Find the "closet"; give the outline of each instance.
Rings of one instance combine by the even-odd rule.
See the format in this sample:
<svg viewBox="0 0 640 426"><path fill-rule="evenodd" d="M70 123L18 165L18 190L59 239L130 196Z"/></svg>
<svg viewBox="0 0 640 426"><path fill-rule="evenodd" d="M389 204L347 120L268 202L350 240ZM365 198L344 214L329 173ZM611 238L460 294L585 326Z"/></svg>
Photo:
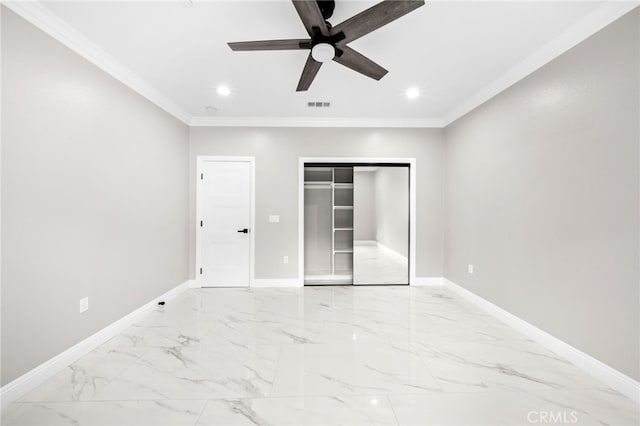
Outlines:
<svg viewBox="0 0 640 426"><path fill-rule="evenodd" d="M304 174L304 285L370 285L409 284L409 165L361 164L331 164L305 163Z"/></svg>
<svg viewBox="0 0 640 426"><path fill-rule="evenodd" d="M353 280L353 167L315 167L311 166L304 169L304 223L305 243L304 247L305 277L305 284L351 284Z"/></svg>

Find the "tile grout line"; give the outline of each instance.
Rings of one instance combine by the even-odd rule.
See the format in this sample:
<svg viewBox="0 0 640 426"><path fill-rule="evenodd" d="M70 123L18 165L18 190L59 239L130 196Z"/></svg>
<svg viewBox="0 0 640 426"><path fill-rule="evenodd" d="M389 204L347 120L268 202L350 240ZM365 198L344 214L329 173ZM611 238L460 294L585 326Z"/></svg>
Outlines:
<svg viewBox="0 0 640 426"><path fill-rule="evenodd" d="M283 343L279 345L280 347L280 351L276 365L276 368L274 372L273 379L271 383L271 388L269 393L270 394L266 397L269 398L273 397L273 390L276 378L280 368L280 364L284 350L284 348L285 344Z"/></svg>
<svg viewBox="0 0 640 426"><path fill-rule="evenodd" d="M202 408L194 423L193 422L193 426L196 426L199 422L203 414L208 406L212 400L208 398Z"/></svg>
<svg viewBox="0 0 640 426"><path fill-rule="evenodd" d="M396 421L397 426L401 426L401 425L397 416L397 414L394 407L390 397L391 394L387 394L386 397L389 403L389 405Z"/></svg>

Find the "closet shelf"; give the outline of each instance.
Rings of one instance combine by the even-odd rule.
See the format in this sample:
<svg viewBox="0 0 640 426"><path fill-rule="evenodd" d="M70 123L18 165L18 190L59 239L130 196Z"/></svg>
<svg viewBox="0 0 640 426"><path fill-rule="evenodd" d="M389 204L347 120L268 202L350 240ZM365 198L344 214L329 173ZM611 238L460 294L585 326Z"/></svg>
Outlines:
<svg viewBox="0 0 640 426"><path fill-rule="evenodd" d="M353 249L336 249L335 251L334 249L334 254L339 253L353 253Z"/></svg>
<svg viewBox="0 0 640 426"><path fill-rule="evenodd" d="M353 231L353 227L337 227L333 229L335 230L333 231Z"/></svg>
<svg viewBox="0 0 640 426"><path fill-rule="evenodd" d="M334 206L332 207L336 210L353 210L353 206Z"/></svg>

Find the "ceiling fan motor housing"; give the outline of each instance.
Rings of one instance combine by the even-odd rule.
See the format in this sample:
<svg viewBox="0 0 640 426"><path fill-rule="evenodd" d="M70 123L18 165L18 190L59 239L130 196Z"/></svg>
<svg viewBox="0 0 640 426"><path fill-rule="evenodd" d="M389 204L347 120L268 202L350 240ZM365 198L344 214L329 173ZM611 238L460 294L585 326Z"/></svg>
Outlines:
<svg viewBox="0 0 640 426"><path fill-rule="evenodd" d="M318 27L313 27L314 33L313 37L308 41L304 41L299 43L300 49L309 49L313 50L317 45L329 45L333 47L335 51L335 56L341 57L343 51L335 45L345 38L345 34L342 31L329 37L324 37Z"/></svg>

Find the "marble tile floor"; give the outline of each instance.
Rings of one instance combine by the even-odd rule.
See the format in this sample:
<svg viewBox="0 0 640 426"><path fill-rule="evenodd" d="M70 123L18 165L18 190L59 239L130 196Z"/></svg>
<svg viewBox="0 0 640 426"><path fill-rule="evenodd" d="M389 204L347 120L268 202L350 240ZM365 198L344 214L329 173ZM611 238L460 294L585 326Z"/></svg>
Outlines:
<svg viewBox="0 0 640 426"><path fill-rule="evenodd" d="M190 289L18 400L2 412L2 425L380 425L518 425L537 424L638 425L640 421L638 405L504 324L443 289L405 286L367 287L344 286L291 289Z"/></svg>

